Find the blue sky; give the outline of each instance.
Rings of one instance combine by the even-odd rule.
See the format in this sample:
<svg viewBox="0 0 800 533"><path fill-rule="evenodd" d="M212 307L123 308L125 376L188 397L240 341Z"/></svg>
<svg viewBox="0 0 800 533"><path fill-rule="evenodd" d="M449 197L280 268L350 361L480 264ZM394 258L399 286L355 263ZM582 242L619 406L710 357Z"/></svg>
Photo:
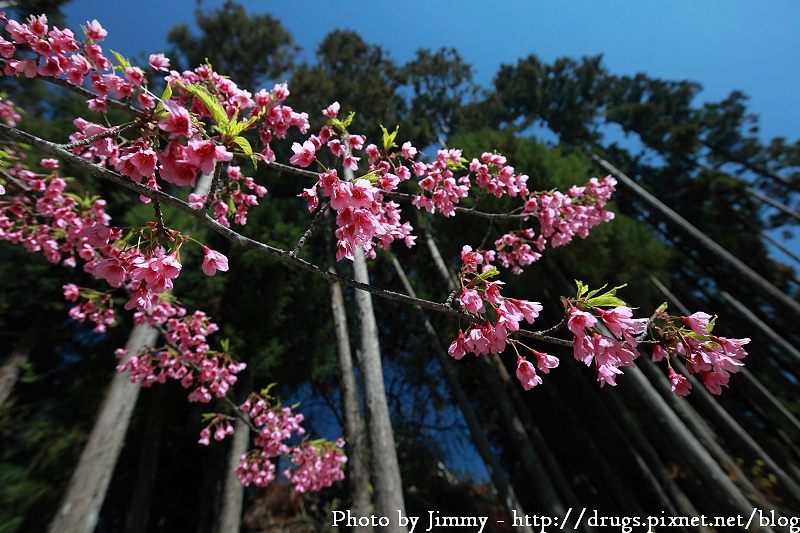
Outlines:
<svg viewBox="0 0 800 533"><path fill-rule="evenodd" d="M483 0L378 2L331 2L327 1L279 2L240 0L249 12L268 12L280 19L310 59L320 40L336 27L356 30L366 41L383 46L398 63L410 60L418 48L454 47L475 69L477 82L488 87L500 64L510 64L532 53L547 61L564 56L577 57L602 53L608 70L619 75L643 72L665 79L698 81L705 87L700 100L720 100L737 88L751 97L751 110L760 116L763 136L797 139L800 120L800 30L800 2L786 0L765 2L676 0L669 2L636 2L628 0L539 2L532 0L487 2ZM194 0L138 0L133 12L120 2L104 0L73 0L65 9L71 27L96 17L110 32L106 45L127 55L166 50L165 34L175 23L193 23ZM220 6L220 0L202 2L205 8Z"/></svg>

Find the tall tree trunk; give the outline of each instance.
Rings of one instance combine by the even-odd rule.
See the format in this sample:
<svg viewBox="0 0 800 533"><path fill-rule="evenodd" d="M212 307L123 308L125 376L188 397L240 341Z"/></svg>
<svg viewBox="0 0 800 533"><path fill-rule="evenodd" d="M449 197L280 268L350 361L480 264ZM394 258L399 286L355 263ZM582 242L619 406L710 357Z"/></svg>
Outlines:
<svg viewBox="0 0 800 533"><path fill-rule="evenodd" d="M357 352L359 365L363 379L365 402L368 414L376 502L375 511L378 516L390 517L389 526L382 529L387 533L405 533L408 529L395 520L400 512L405 517L405 508L401 477L385 389L377 325L372 304L371 294L356 289L355 293L361 334L361 349ZM354 252L354 279L362 283L369 283L369 278L364 251L359 248Z"/></svg>
<svg viewBox="0 0 800 533"><path fill-rule="evenodd" d="M381 529L387 533L406 533L407 527L399 525L398 513L406 517L402 483L383 376L378 328L370 294L360 290L355 290L355 297L360 328L361 349L357 351L357 360L361 371L369 428L375 497L375 511L378 516L389 518L389 526ZM364 250L358 247L354 252L354 279L359 282L369 284L369 275ZM347 181L353 181L354 175L352 169L344 168L344 174Z"/></svg>
<svg viewBox="0 0 800 533"><path fill-rule="evenodd" d="M158 470L159 460L159 453L162 439L164 422L164 411L162 407L165 396L165 390L162 386L151 390L150 399L145 403L149 406L146 426L142 441L142 448L139 455L136 479L128 507L125 525L125 533L138 533L147 530L152 502L153 489Z"/></svg>
<svg viewBox="0 0 800 533"><path fill-rule="evenodd" d="M92 533L95 528L100 510L118 458L124 442L130 419L140 391L140 385L131 382L127 373L116 372L100 409L98 418L86 444L70 481L65 495L49 527L49 533ZM131 355L145 348L154 346L159 334L158 330L147 325L136 325L133 330L125 347Z"/></svg>
<svg viewBox="0 0 800 533"><path fill-rule="evenodd" d="M37 337L34 332L29 332L17 342L6 362L0 369L0 407L7 400L14 388L19 377L20 369L27 361L34 344Z"/></svg>
<svg viewBox="0 0 800 533"><path fill-rule="evenodd" d="M734 483L701 443L691 432L644 375L640 368L636 367L625 370L624 393L630 398L629 403L634 402L650 413L650 417L659 427L650 440L665 451L678 451L684 456L702 484L705 499L717 502L725 513L749 516L754 506ZM761 527L758 531L771 532L769 527Z"/></svg>
<svg viewBox="0 0 800 533"><path fill-rule="evenodd" d="M247 452L250 444L250 428L247 422L241 418L237 417L234 423L234 434L230 444L230 449L228 455L228 462L221 499L221 509L216 530L220 533L238 533L240 529L244 495L244 488L236 472L241 456ZM240 376L237 389L237 404L243 403L253 386L254 377L250 365ZM241 415L247 417L246 412Z"/></svg>
<svg viewBox="0 0 800 533"><path fill-rule="evenodd" d="M330 283L331 304L341 376L340 386L344 411L346 447L348 458L347 467L348 473L347 480L352 502L351 512L356 516L370 516L372 506L369 488L370 483L364 426L358 399L358 393L349 336L345 306L340 283ZM351 530L358 532L367 533L372 532L372 525L356 526ZM333 261L329 259L329 270L335 272Z"/></svg>

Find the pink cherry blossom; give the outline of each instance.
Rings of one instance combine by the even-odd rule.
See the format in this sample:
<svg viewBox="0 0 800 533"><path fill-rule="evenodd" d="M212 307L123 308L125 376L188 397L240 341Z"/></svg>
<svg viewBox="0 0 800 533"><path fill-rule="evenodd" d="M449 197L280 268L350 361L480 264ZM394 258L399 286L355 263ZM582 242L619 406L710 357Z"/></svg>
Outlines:
<svg viewBox="0 0 800 533"><path fill-rule="evenodd" d="M203 246L204 256L202 264L202 269L205 274L209 276L214 276L218 270L223 272L228 271L229 266L227 257L220 253L207 247Z"/></svg>
<svg viewBox="0 0 800 533"><path fill-rule="evenodd" d="M537 385L542 383L541 377L537 375L534 365L529 362L524 356L518 356L516 375L525 390L529 390Z"/></svg>
<svg viewBox="0 0 800 533"><path fill-rule="evenodd" d="M148 59L148 63L150 64L151 68L157 71L162 71L167 72L170 65L169 59L165 57L164 53L158 53L156 54L151 54Z"/></svg>
<svg viewBox="0 0 800 533"><path fill-rule="evenodd" d="M295 154L290 159L290 163L304 168L309 166L316 158L315 152L316 148L313 142L309 141L305 141L302 146L296 142L292 144L292 150Z"/></svg>

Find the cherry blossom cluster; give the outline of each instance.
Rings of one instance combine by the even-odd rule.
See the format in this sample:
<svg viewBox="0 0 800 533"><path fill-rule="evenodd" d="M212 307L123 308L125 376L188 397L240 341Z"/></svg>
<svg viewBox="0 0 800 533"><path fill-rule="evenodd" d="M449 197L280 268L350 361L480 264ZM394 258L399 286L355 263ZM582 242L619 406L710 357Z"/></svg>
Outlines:
<svg viewBox="0 0 800 533"><path fill-rule="evenodd" d="M635 359L639 356L637 336L644 332L647 319L634 319L630 308L624 305L619 305L609 309L604 309L597 305L592 306L579 303L577 307L571 304L568 310L568 319L567 326L574 336L573 343L574 358L588 366L595 364L601 386L605 384L616 385L616 376L622 373L620 367L633 367ZM598 331L600 323L609 334L603 334Z"/></svg>
<svg viewBox="0 0 800 533"><path fill-rule="evenodd" d="M727 387L731 373L738 372L747 353L742 346L749 343L750 339L733 339L715 336L710 333L714 325L711 316L701 311L689 316L671 317L660 307L650 319L634 319L632 309L615 295L616 288L599 295L579 283L578 298L568 300L567 315L567 326L574 336L573 343L574 358L588 366L594 363L601 386L606 383L616 385L615 377L623 372L619 368L636 366L634 362L640 355L639 346L646 334L649 324L654 340L647 343L653 345L652 356L653 362L666 361L671 390L679 396L685 396L690 393L691 385L685 377L674 370L669 362L672 357L685 361L688 374L699 374L705 387L713 394L721 394L721 386Z"/></svg>
<svg viewBox="0 0 800 533"><path fill-rule="evenodd" d="M66 191L67 181L59 175L57 161L43 158L38 165L48 172L42 173L30 171L18 158L9 162L6 171L13 181L6 184L14 187L14 194L8 194L0 200L0 240L22 245L29 253L41 253L53 264L63 263L68 266L75 267L79 258L89 262L97 256L92 228L104 228L105 236L109 239L119 238L119 231L107 226L110 219L104 210L105 200L89 197L82 199Z"/></svg>
<svg viewBox="0 0 800 533"><path fill-rule="evenodd" d="M82 323L89 321L95 324L93 331L96 333L102 333L106 331L107 327L116 324L116 317L112 305L112 299L110 293L101 293L94 290L79 287L71 283L63 285L64 296L67 301L75 302L81 297L82 301L70 309L68 314L72 319Z"/></svg>
<svg viewBox="0 0 800 533"><path fill-rule="evenodd" d="M303 441L296 446L291 446L286 442L295 435L301 436L306 432L300 425L304 418L302 414L294 413L291 408L273 404L273 399L262 390L262 394L253 393L239 408L246 413L260 433L254 442L256 448L241 456L237 473L244 486L254 485L262 488L272 482L276 476L276 469L273 459L282 456L288 456L295 468L284 470L283 475L293 483L297 492L318 491L343 478L343 465L347 459L342 450L345 442L340 438L334 443L323 440Z"/></svg>
<svg viewBox="0 0 800 533"><path fill-rule="evenodd" d="M542 309L541 303L504 297L500 292L503 281L488 281L499 272L494 268L488 268L479 273L476 268L483 260L483 256L473 251L469 246L465 245L462 250L462 258L463 266L460 274L461 288L458 292L458 300L461 308L475 317L476 321L469 326L466 332L460 329L456 340L451 343L448 353L456 359L460 359L467 353L473 353L477 356L489 353L502 353L508 344L515 345L519 342L508 338L510 334L519 330L522 320L532 325ZM541 368L545 373L558 364L557 360L545 354L538 354L537 358ZM490 320L489 309L494 319ZM530 380L522 382L527 384Z"/></svg>
<svg viewBox="0 0 800 533"><path fill-rule="evenodd" d="M190 315L179 305L164 300L153 306L150 312L139 312L134 316L136 323L145 323L162 328L167 346L160 349L149 349L133 355L117 367L119 372L128 371L132 382L140 383L144 388L156 383L165 383L168 378L179 381L184 388L192 390L188 396L190 402L209 403L213 397L220 398L225 397L229 389L237 380L237 374L245 368L245 364L234 360L229 353L225 341L221 351L213 350L208 343L208 337L219 329L202 311L196 311ZM119 349L116 356L123 358L129 355L127 350Z"/></svg>
<svg viewBox="0 0 800 533"><path fill-rule="evenodd" d="M312 187L305 189L299 196L305 199L310 213L320 205L320 193L328 199L330 207L336 211L337 260L344 258L353 259L353 253L357 247L363 248L368 257L375 258L374 247L387 248L396 240L401 240L410 248L416 239L411 233L413 229L409 223L400 221L401 210L399 204L385 198L383 192L395 191L401 181L410 178L409 173L391 174L388 163L381 167L373 169L366 177L352 181L342 180L336 169L326 170ZM323 126L318 135L313 135L301 145L295 142L292 148L295 153L290 159L290 163L305 168L317 160L317 152L324 147L335 158L343 157L343 166L352 170L357 170L360 158L352 155L352 151L364 149L366 136L348 133L346 127L349 122L336 119L339 108L337 102L322 111L324 115L329 117L333 126Z"/></svg>
<svg viewBox="0 0 800 533"><path fill-rule="evenodd" d="M74 120L77 131L69 138L75 145L88 138L100 137L88 145L76 145L71 150L88 160L157 189L162 187L157 178L178 186L194 186L201 174L214 175L218 163L232 160L234 149L246 146L245 155L273 162L276 156L269 144L273 138L283 139L292 126L305 133L309 127L307 115L280 104L290 94L286 84L276 84L271 92L262 89L254 95L214 71L207 64L183 73L168 69L170 62L163 54L152 54L149 59L149 73L166 72L167 91L160 99L148 90L148 74L117 54L109 59L99 44L108 34L97 21L87 22L82 40L77 39L72 31L48 28L46 16L31 17L26 24L3 18L11 40L0 37L0 53L4 57L3 70L4 75L66 79L76 87L87 83L95 96L86 101L91 111L106 111L109 99L135 99L140 110L129 108L140 120L135 129L142 131L138 138L126 139L120 131L80 118ZM214 215L219 222L227 225L230 217L238 224L245 224L248 208L258 203L258 198L266 194L266 188L243 176L237 166L230 166L221 187L212 193L196 192L192 199L193 205L205 205L207 194L213 194ZM220 123L221 117L232 122L237 129L219 130L222 135L211 137L203 120ZM264 148L255 155L240 133L245 129L256 131ZM15 59L19 47L28 47L37 54L38 59ZM14 119L13 109L5 104L0 111L0 118Z"/></svg>
<svg viewBox="0 0 800 533"><path fill-rule="evenodd" d="M343 464L347 462L347 457L340 451L344 446L344 442L341 438L334 443L323 440L310 443L294 448L290 457L291 462L295 467L294 471L288 469L284 471L284 476L288 478L298 493L319 491L329 486L336 481L344 479Z"/></svg>
<svg viewBox="0 0 800 533"><path fill-rule="evenodd" d="M721 387L727 387L731 373L737 373L743 365L742 360L747 354L743 346L750 342L750 338L734 339L712 335L715 319L703 312L698 312L686 317L680 317L683 325L689 326L689 331L684 327L676 327L676 323L665 316L660 316L664 323L659 329L663 343L653 349L653 360L657 362L663 360L669 361L669 357L676 357L684 361L689 375L698 374L701 378L704 386L713 394L721 394ZM676 372L670 365L669 375L672 391L681 396L690 394L691 386L686 377Z"/></svg>

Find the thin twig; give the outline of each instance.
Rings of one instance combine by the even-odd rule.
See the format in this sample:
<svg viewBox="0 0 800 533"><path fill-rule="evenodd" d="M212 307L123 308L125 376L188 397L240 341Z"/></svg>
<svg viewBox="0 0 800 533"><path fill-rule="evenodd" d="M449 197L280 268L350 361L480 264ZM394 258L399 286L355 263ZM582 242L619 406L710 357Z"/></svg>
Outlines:
<svg viewBox="0 0 800 533"><path fill-rule="evenodd" d="M219 186L219 184L222 166L222 161L217 161L214 173L210 187L203 206L203 210L205 211L209 210L214 199L216 191Z"/></svg>
<svg viewBox="0 0 800 533"><path fill-rule="evenodd" d="M153 206L157 225L159 232L163 235L167 234L163 221L163 215L161 209L160 202L157 200L153 200Z"/></svg>
<svg viewBox="0 0 800 533"><path fill-rule="evenodd" d="M137 123L132 123L107 131L103 132L66 144L58 145L65 150L71 150L77 147L91 144L96 141L104 138L113 137L117 137L126 131L137 127Z"/></svg>
<svg viewBox="0 0 800 533"><path fill-rule="evenodd" d="M313 234L326 212L330 206L330 202L327 202L316 214L309 227L300 239L294 249L290 253L291 256L297 256L308 240Z"/></svg>

